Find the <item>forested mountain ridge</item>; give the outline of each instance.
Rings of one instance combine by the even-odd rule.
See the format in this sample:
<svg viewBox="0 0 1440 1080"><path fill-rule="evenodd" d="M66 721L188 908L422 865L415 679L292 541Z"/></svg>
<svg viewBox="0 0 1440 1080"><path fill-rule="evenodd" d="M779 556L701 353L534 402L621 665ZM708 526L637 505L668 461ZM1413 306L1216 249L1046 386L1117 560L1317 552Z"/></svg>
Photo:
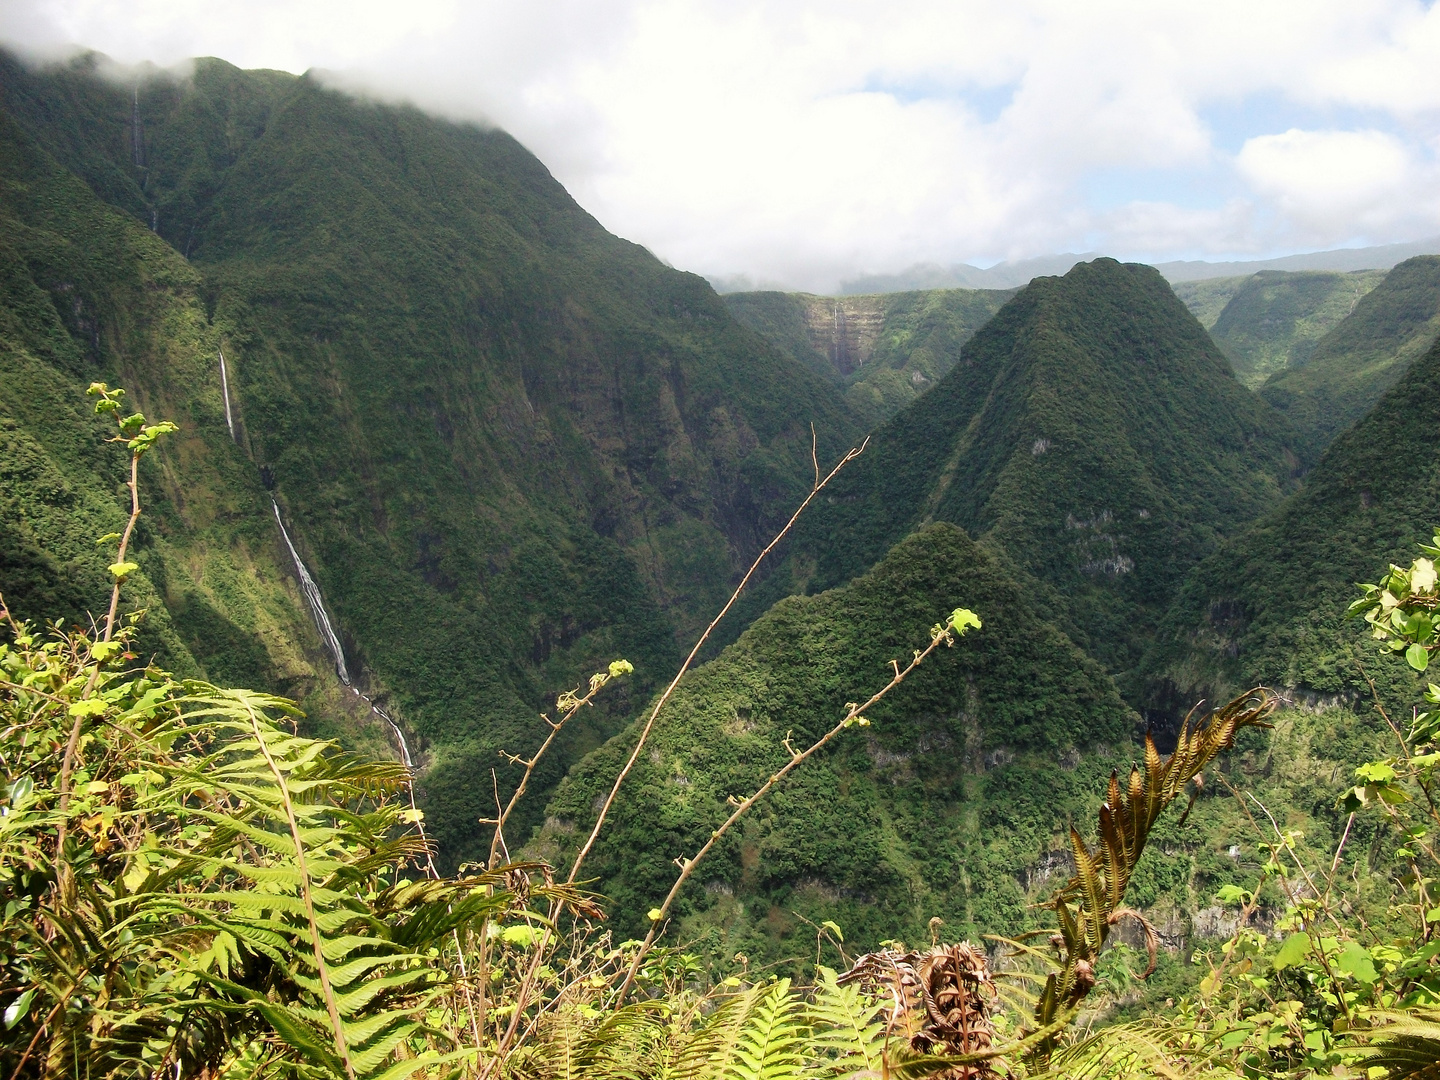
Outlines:
<svg viewBox="0 0 1440 1080"><path fill-rule="evenodd" d="M1440 519L1440 466L1434 450L1435 433L1440 427L1440 343L1413 364L1360 422L1339 436L1308 475L1301 490L1199 564L1187 580L1143 664L1152 707L1173 711L1196 699L1222 697L1232 687L1262 683L1341 700L1368 697L1369 689L1356 663L1355 625L1344 617L1347 606L1355 598L1354 581L1371 580L1388 562L1408 563L1414 547ZM1415 690L1402 666L1374 662L1377 676L1398 679L1403 690Z"/></svg>
<svg viewBox="0 0 1440 1080"><path fill-rule="evenodd" d="M824 456L836 455L860 429L834 382L801 368L734 321L706 283L605 232L511 137L347 97L303 79L200 60L185 80L160 76L123 87L99 77L93 57L33 73L8 57L0 67L0 109L41 157L57 164L26 194L53 205L97 197L170 242L174 256L146 240L140 248L185 275L202 306L192 339L169 342L189 366L134 370L106 354L80 377L124 377L149 401L180 371L201 404L176 418L227 441L217 356L223 347L249 502L220 528L217 545L242 528L271 548L270 565L286 565L260 479L270 486L339 626L351 668L363 670L430 750L426 784L436 833L452 857L466 852L491 796L474 779L504 765L496 750L524 751L539 738L542 705L596 663L625 654L638 665L641 690L673 665L677 642L728 590L735 565L749 558L809 484L812 421ZM86 285L41 276L52 309L91 310ZM538 780L542 792L594 730L581 728ZM135 255L123 252L101 274L124 278ZM20 420L34 426L41 401L19 400ZM180 470L163 449L159 467Z"/></svg>
<svg viewBox="0 0 1440 1080"><path fill-rule="evenodd" d="M1371 291L1356 301L1352 312L1321 339L1310 354L1287 369L1276 373L1259 388L1262 396L1291 420L1301 437L1300 451L1308 464L1315 461L1335 437L1366 414L1405 371L1440 336L1440 256L1417 256L1398 265Z"/></svg>
<svg viewBox="0 0 1440 1080"><path fill-rule="evenodd" d="M868 713L870 720L806 766L714 854L682 904L685 933L712 957L783 955L800 920L837 919L861 941L902 933L918 941L928 918L939 914L962 934L973 935L1024 920L1025 876L1061 818L1077 810L1083 791L1129 741L1138 723L1098 664L1084 655L1031 599L1029 585L953 524L937 523L906 537L872 571L833 591L781 600L718 658L691 674L667 707L589 864L627 933L643 928L642 914L662 897L675 872L671 859L689 856L728 813L727 797L744 797L786 760L785 739L802 748L843 715L846 701L864 700L889 678L890 662L928 643L929 628L958 604L974 605L986 624L918 669L895 694ZM556 791L535 850L565 866L635 738L634 727L584 758ZM1083 749L1101 754L1077 771Z"/></svg>
<svg viewBox="0 0 1440 1080"><path fill-rule="evenodd" d="M1208 330L1232 364L1240 381L1253 389L1279 372L1306 364L1323 338L1354 311L1361 300L1387 277L1388 271L1328 272L1291 272L1267 271L1243 280ZM1206 283L1189 283L1188 292L1199 294Z"/></svg>
<svg viewBox="0 0 1440 1080"><path fill-rule="evenodd" d="M1114 672L1131 667L1188 568L1293 486L1296 467L1288 424L1241 385L1203 329L1153 268L1101 260L1077 266L1063 278L1039 278L1016 296L966 344L961 361L931 390L875 433L866 456L838 480L833 494L802 528L796 576L811 588L826 588L862 572L911 529L930 520L954 522L1002 550L1024 570L1067 596L1070 634Z"/></svg>

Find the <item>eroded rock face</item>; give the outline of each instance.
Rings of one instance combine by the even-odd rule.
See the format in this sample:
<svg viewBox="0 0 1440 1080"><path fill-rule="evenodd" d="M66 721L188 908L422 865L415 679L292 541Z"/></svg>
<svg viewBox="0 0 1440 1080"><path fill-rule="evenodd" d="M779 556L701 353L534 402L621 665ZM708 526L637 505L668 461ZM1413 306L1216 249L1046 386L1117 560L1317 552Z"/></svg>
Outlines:
<svg viewBox="0 0 1440 1080"><path fill-rule="evenodd" d="M808 296L805 311L806 328L814 348L827 356L841 375L849 376L872 358L885 319L884 296L855 296L835 298Z"/></svg>

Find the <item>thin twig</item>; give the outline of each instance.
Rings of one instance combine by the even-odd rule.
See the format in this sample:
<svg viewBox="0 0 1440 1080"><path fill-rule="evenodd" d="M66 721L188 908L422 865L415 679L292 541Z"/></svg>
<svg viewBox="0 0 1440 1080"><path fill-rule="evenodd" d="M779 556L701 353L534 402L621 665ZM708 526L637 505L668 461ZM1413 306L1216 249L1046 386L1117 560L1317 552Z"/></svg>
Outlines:
<svg viewBox="0 0 1440 1080"><path fill-rule="evenodd" d="M862 454L868 445L868 436L859 447L851 448L823 478L818 478L818 458L812 428L812 461L816 464L816 479L810 492L781 529L757 556L720 611L708 625L651 711L628 760L616 778L587 839L573 862L565 884L573 885L586 858L592 849L624 782L635 765L661 711L715 629L729 612L763 561L782 540L823 488L850 462ZM504 1034L499 1040L494 1054L481 1071L480 1078L486 1080L503 1059L519 1028L520 1022L529 1004L529 995L549 945L551 930L546 927L519 989L510 1022ZM552 904L551 923L558 913Z"/></svg>

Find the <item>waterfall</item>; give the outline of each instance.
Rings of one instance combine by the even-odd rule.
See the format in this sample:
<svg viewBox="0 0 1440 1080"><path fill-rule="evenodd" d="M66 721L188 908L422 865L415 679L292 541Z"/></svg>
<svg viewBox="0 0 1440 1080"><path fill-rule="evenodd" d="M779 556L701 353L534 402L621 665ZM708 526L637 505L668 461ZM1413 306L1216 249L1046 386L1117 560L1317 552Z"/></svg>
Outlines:
<svg viewBox="0 0 1440 1080"><path fill-rule="evenodd" d="M300 557L284 525L277 503L272 497L272 504L277 522L295 566L303 595L322 640L334 659L337 673L346 686L351 686L351 678L346 664L342 647L324 606L322 594Z"/></svg>
<svg viewBox="0 0 1440 1080"><path fill-rule="evenodd" d="M414 770L414 762L405 734L394 718L353 685L340 642L325 608L321 592L299 555L286 529L276 501L272 498L272 505L281 533L295 566L302 593L322 640L334 659L337 673L342 682L369 706L372 713L381 719L393 733L403 764L409 769ZM223 380L224 364L222 352L221 360Z"/></svg>
<svg viewBox="0 0 1440 1080"><path fill-rule="evenodd" d="M403 731L390 714L375 704L367 697L356 690L357 694L369 704L373 713L382 719L389 727L395 736L403 764L413 771L414 767L414 762Z"/></svg>
<svg viewBox="0 0 1440 1080"><path fill-rule="evenodd" d="M229 433L233 442L235 434L228 384L228 378L226 364L222 348L219 352L219 360L225 411L225 417Z"/></svg>

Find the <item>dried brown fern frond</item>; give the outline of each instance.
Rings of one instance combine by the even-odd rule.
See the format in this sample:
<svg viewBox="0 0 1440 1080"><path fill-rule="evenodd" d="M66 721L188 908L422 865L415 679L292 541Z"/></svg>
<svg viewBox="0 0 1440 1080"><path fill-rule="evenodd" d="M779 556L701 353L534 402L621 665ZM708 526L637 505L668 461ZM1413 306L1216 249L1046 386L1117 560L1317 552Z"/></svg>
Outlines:
<svg viewBox="0 0 1440 1080"><path fill-rule="evenodd" d="M888 1010L887 1025L895 1037L902 1039L915 1053L937 1057L960 1057L990 1052L996 1038L990 1010L997 997L985 952L967 943L939 945L921 952L906 952L890 949L864 955L837 981L841 985L858 982L889 996L893 1003ZM990 1080L999 1076L989 1060L954 1065L933 1074L938 1080Z"/></svg>
<svg viewBox="0 0 1440 1080"><path fill-rule="evenodd" d="M1153 970L1156 944L1153 930L1137 912L1123 906L1124 895L1152 829L1161 814L1220 752L1232 746L1238 729L1248 726L1268 726L1265 722L1278 701L1266 688L1256 688L1241 695L1197 722L1194 709L1183 723L1174 752L1163 761L1152 739L1147 733L1143 768L1134 765L1124 786L1113 772L1099 816L1099 841L1093 851L1073 827L1070 837L1077 872L1052 900L1060 927L1055 942L1063 957L1058 970L1050 974L1035 1010L1035 1029L1051 1027L1064 1013L1074 1009L1095 985L1095 963L1113 927L1125 917L1139 919L1144 930ZM1037 1045L1036 1058L1043 1061L1054 1048L1058 1036L1045 1039Z"/></svg>

